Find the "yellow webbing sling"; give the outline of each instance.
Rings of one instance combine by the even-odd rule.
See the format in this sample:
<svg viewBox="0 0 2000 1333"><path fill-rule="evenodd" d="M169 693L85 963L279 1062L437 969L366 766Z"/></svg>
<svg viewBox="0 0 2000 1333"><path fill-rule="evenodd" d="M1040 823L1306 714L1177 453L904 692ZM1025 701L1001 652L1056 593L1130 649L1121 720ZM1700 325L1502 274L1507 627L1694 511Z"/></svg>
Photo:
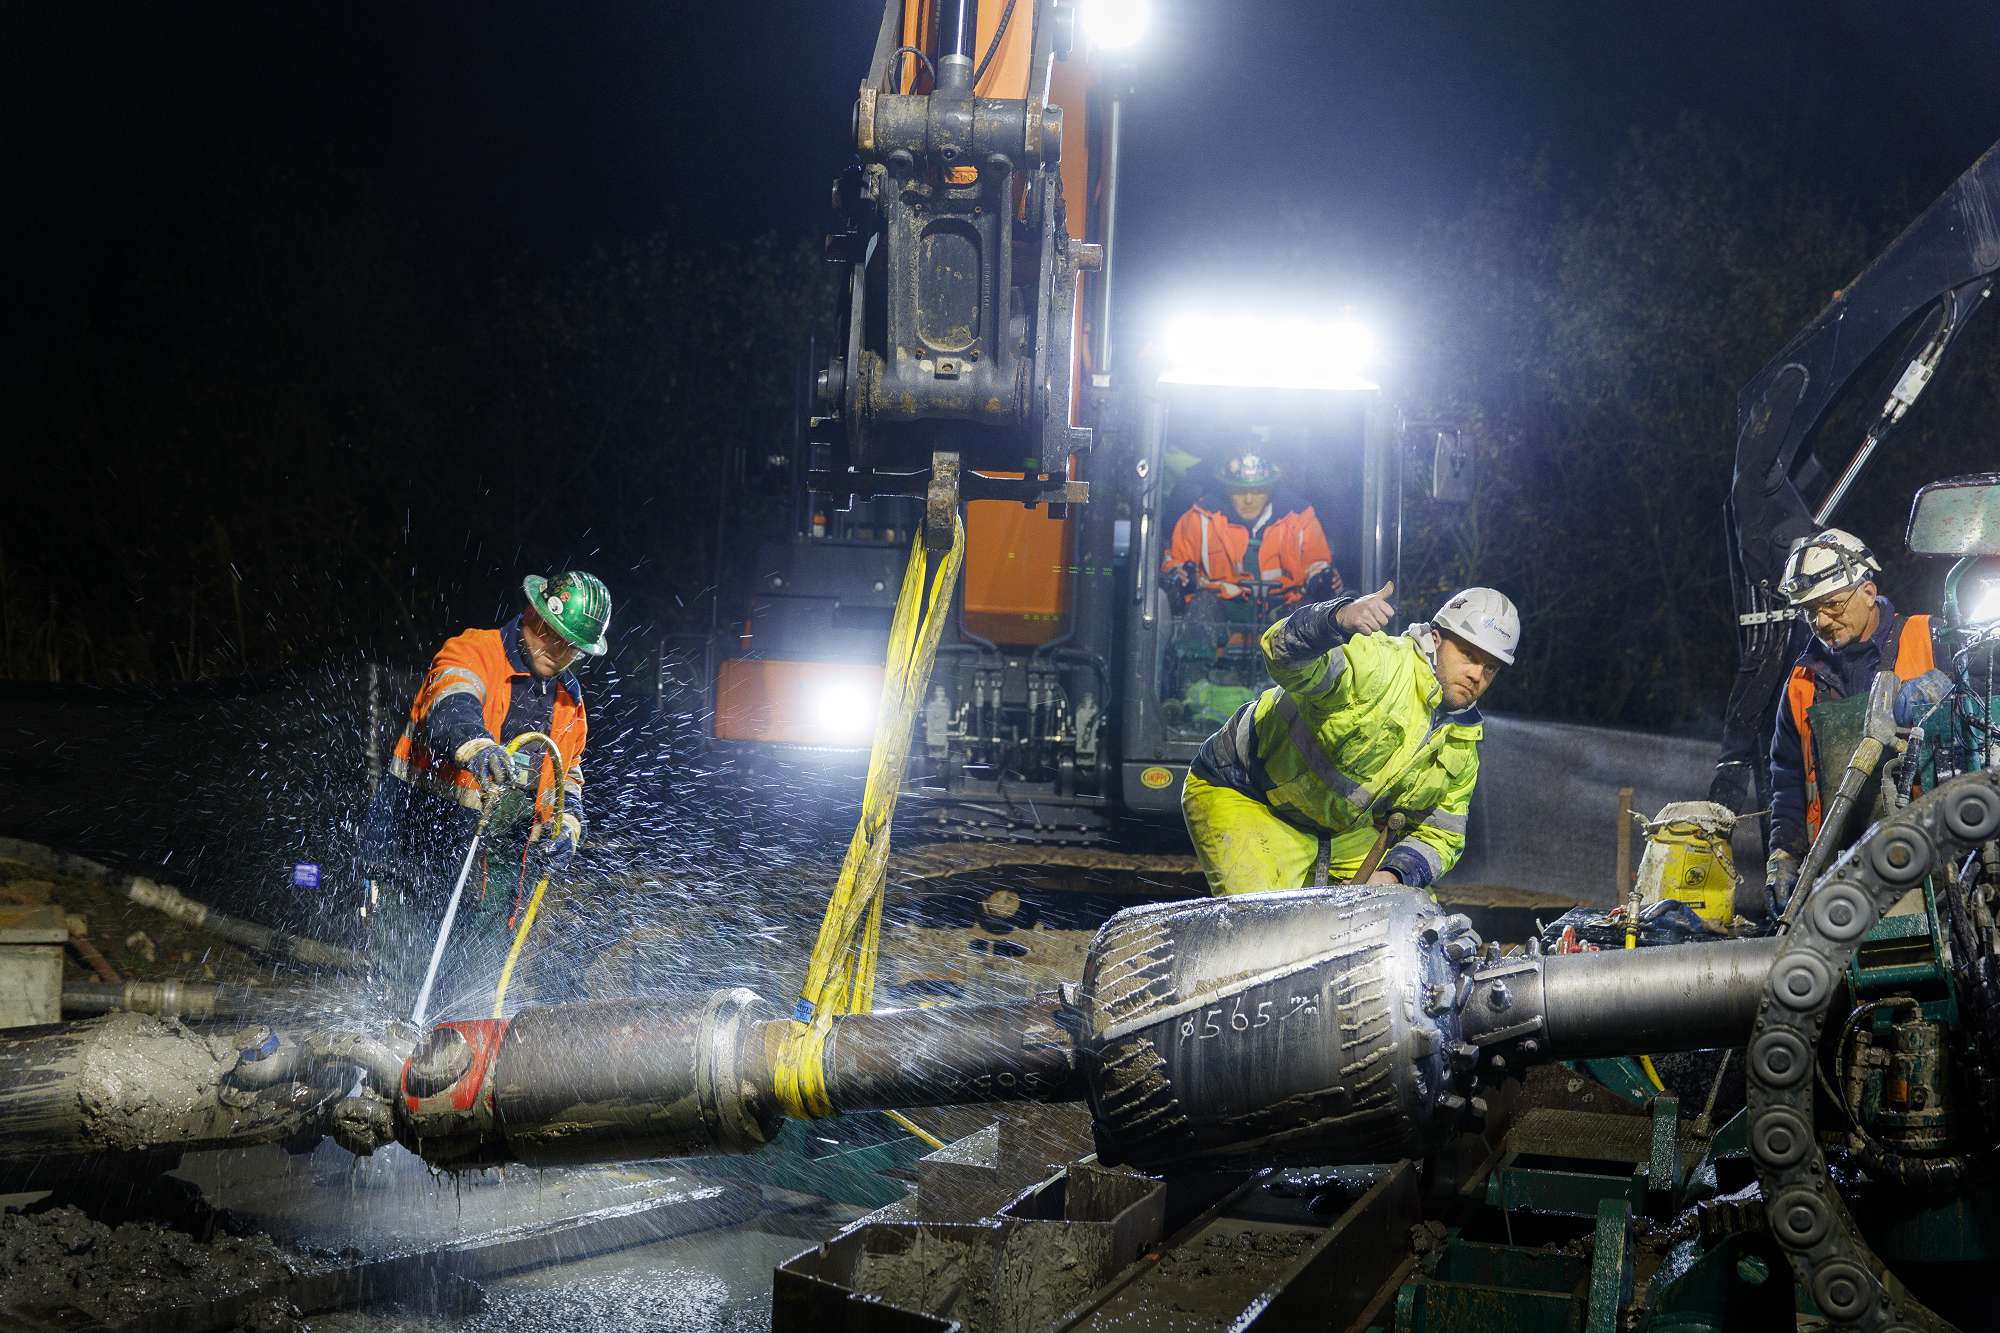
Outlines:
<svg viewBox="0 0 2000 1333"><path fill-rule="evenodd" d="M914 721L921 706L964 556L964 521L957 519L950 549L944 553L932 580L921 535L915 543L895 609L862 808L819 931L797 1006L773 1057L775 1086L782 1109L792 1118L821 1118L835 1113L826 1093L821 1056L834 1017L872 1008L891 819L905 771ZM891 1113L906 1129L921 1132Z"/></svg>

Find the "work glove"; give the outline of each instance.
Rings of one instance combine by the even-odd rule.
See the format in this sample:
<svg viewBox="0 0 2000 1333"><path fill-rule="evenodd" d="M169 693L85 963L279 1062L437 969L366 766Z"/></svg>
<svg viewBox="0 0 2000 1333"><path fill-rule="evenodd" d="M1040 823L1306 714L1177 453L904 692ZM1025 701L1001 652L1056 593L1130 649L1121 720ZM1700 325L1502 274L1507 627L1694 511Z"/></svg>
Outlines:
<svg viewBox="0 0 2000 1333"><path fill-rule="evenodd" d="M1169 578L1178 594L1184 598L1192 596L1198 585L1198 577L1197 566L1192 562L1185 562L1170 572Z"/></svg>
<svg viewBox="0 0 2000 1333"><path fill-rule="evenodd" d="M1359 635L1377 632L1390 624L1394 616L1394 609L1389 600L1394 591L1393 581L1388 581L1375 592L1343 604L1336 613L1336 622L1348 635Z"/></svg>
<svg viewBox="0 0 2000 1333"><path fill-rule="evenodd" d="M1314 602L1328 600L1340 592L1343 587L1343 583L1337 571L1329 567L1315 571L1307 577L1304 584L1303 593L1305 600Z"/></svg>
<svg viewBox="0 0 2000 1333"><path fill-rule="evenodd" d="M481 787L486 789L505 788L513 779L513 763L504 746L487 737L478 737L462 745L454 757L457 763L474 777Z"/></svg>
<svg viewBox="0 0 2000 1333"><path fill-rule="evenodd" d="M1894 720L1899 727L1915 726L1950 693L1953 683L1951 676L1941 669L1933 668L1901 685L1894 700Z"/></svg>
<svg viewBox="0 0 2000 1333"><path fill-rule="evenodd" d="M1755 788L1755 775L1750 764L1740 760L1726 760L1718 764L1707 795L1709 801L1723 806L1732 812L1740 815L1749 813Z"/></svg>
<svg viewBox="0 0 2000 1333"><path fill-rule="evenodd" d="M531 863L539 875L553 875L566 869L579 847L582 833L581 822L576 816L566 813L562 817L559 831L550 836L550 824L546 821L537 827L528 849Z"/></svg>
<svg viewBox="0 0 2000 1333"><path fill-rule="evenodd" d="M1765 888L1766 906L1774 923L1781 916L1797 888L1800 871L1800 861L1789 851L1778 849L1769 854L1765 871Z"/></svg>

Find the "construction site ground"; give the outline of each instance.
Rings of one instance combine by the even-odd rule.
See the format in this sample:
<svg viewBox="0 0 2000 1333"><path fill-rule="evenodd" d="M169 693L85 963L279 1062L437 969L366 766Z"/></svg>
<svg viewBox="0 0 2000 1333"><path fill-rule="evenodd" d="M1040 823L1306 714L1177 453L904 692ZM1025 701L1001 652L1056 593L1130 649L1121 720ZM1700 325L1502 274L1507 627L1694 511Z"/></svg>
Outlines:
<svg viewBox="0 0 2000 1333"><path fill-rule="evenodd" d="M29 1328L602 1329L749 1330L769 1325L773 1269L868 1211L742 1173L740 1159L440 1176L397 1145L360 1160L325 1142L300 1155L275 1146L187 1155L169 1175L110 1180L77 1174L1 1185L0 1326ZM879 990L880 1003L900 1005L1023 994L1077 977L1097 919L1121 904L1199 891L1190 858L1051 855L972 845L920 848L895 860ZM573 973L590 996L660 994L716 983L747 984L780 1001L796 986L816 922L813 911L771 914L753 931L647 909L675 892L637 872L601 888L600 904L631 924ZM60 904L121 979L274 986L355 984L307 977L126 900L116 879L56 875L21 861L0 860L0 906ZM1566 905L1474 889L1463 895L1490 931L1514 939ZM808 1149L832 1154L894 1134L872 1115L809 1126ZM1030 1137L1028 1179L1087 1150L1080 1111L1062 1132ZM917 1121L945 1141L973 1134L1009 1112L1005 1107L916 1112ZM822 899L834 867L803 865L785 891L805 905ZM66 951L66 981L98 980L74 948Z"/></svg>

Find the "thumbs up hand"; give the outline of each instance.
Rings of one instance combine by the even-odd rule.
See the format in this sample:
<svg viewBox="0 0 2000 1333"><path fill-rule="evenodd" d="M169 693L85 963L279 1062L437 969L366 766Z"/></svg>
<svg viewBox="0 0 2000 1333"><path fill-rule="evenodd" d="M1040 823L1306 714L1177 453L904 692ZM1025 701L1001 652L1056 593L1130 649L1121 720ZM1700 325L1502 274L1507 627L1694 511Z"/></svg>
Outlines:
<svg viewBox="0 0 2000 1333"><path fill-rule="evenodd" d="M1337 623L1352 636L1376 632L1388 626L1394 617L1394 608L1388 600L1394 591L1393 581L1388 581L1378 590L1341 606L1335 617Z"/></svg>

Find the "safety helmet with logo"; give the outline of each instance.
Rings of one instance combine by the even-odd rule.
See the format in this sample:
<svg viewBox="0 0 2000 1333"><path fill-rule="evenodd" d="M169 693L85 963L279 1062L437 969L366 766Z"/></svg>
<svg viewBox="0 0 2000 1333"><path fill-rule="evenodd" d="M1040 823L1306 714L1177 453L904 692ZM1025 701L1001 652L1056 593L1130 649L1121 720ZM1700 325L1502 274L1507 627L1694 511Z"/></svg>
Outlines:
<svg viewBox="0 0 2000 1333"><path fill-rule="evenodd" d="M611 612L611 600L605 585L593 575L578 569L558 575L552 580L534 574L524 579L523 590L530 604L561 637L585 654L598 657L609 651L604 635Z"/></svg>
<svg viewBox="0 0 2000 1333"><path fill-rule="evenodd" d="M1217 478L1224 486L1233 491L1267 490L1281 477L1281 471L1272 461L1252 449L1246 449L1230 456L1217 471Z"/></svg>
<svg viewBox="0 0 2000 1333"><path fill-rule="evenodd" d="M1430 622L1434 629L1446 632L1477 647L1506 665L1514 665L1520 634L1520 622L1516 607L1504 594L1487 587L1470 587L1457 592L1445 601Z"/></svg>
<svg viewBox="0 0 2000 1333"><path fill-rule="evenodd" d="M1856 537L1844 530L1829 528L1815 535L1796 539L1789 549L1778 591L1792 606L1803 606L1829 596L1858 586L1880 572L1881 566L1868 547Z"/></svg>

